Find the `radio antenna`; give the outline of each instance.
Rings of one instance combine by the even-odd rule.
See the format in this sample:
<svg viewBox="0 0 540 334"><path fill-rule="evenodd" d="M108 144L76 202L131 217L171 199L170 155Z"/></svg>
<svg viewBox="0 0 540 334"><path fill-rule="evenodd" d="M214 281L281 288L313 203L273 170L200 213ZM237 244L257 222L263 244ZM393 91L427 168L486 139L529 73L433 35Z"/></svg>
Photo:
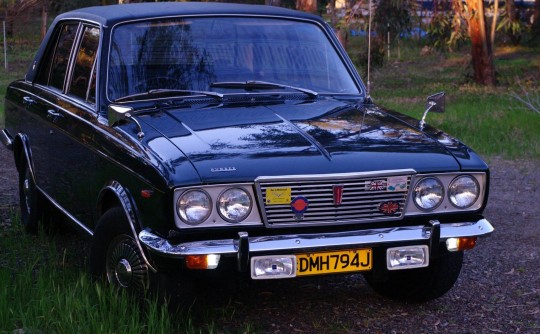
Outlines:
<svg viewBox="0 0 540 334"><path fill-rule="evenodd" d="M368 29L368 55L367 60L368 58L367 71L367 95L369 96L371 88L370 75L371 52L371 33L372 13L372 0L368 0L369 2L368 8L369 8Z"/></svg>

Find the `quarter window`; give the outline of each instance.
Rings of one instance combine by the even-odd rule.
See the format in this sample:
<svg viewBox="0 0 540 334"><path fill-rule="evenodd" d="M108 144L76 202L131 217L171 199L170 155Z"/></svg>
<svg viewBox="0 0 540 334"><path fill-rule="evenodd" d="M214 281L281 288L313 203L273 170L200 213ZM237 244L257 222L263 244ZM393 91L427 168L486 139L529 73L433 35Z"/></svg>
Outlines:
<svg viewBox="0 0 540 334"><path fill-rule="evenodd" d="M52 61L48 76L48 85L62 90L68 67L70 53L75 40L78 26L78 24L67 24L62 27Z"/></svg>
<svg viewBox="0 0 540 334"><path fill-rule="evenodd" d="M69 94L81 98L90 103L95 103L95 79L96 63L99 40L99 29L96 27L85 27L75 61L74 69L70 84Z"/></svg>

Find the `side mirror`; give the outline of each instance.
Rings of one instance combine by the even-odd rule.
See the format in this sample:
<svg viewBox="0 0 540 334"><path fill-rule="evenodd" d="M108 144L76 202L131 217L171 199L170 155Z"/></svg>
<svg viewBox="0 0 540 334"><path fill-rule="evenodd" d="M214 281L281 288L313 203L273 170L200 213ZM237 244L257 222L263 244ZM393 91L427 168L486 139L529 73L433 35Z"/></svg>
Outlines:
<svg viewBox="0 0 540 334"><path fill-rule="evenodd" d="M441 113L445 112L445 92L441 92L437 93L427 97L426 105L426 109L427 109L432 112Z"/></svg>
<svg viewBox="0 0 540 334"><path fill-rule="evenodd" d="M138 127L139 131L137 134L138 138L140 139L144 137L144 133L140 124L137 120L131 113L133 110L133 108L124 106L116 105L109 105L108 110L108 126L112 127L119 124L120 121L125 120L125 121L130 120L134 122Z"/></svg>
<svg viewBox="0 0 540 334"><path fill-rule="evenodd" d="M426 123L425 120L428 113L428 112L432 111L438 113L443 113L445 110L445 94L444 92L441 92L428 96L426 103L426 109L419 124L419 128L423 131L424 128Z"/></svg>

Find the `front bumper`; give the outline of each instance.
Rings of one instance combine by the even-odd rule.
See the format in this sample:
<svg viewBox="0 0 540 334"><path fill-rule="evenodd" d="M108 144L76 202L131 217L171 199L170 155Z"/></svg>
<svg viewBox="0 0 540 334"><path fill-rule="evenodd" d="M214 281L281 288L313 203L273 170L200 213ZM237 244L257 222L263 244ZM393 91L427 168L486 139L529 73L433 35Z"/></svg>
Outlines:
<svg viewBox="0 0 540 334"><path fill-rule="evenodd" d="M425 226L414 226L363 230L333 233L304 234L249 237L248 232L238 232L238 239L208 240L182 243L174 245L164 238L158 236L147 230L139 232L139 240L151 251L161 256L171 258L182 258L192 255L208 255L212 254L228 256L237 256L240 269L245 269L250 255L268 253L287 253L352 247L356 248L369 246L373 247L385 244L389 245L399 243L418 243L435 245L449 238L486 236L495 231L493 227L485 218L475 222L467 222L447 224L441 224L437 221L431 221ZM432 252L439 247L430 247Z"/></svg>

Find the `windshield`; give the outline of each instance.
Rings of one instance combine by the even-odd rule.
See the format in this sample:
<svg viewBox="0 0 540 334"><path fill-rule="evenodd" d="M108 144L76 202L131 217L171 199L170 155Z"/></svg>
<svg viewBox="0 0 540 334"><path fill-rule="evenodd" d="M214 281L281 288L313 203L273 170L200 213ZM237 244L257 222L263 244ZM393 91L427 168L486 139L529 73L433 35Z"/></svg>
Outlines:
<svg viewBox="0 0 540 334"><path fill-rule="evenodd" d="M321 93L359 94L359 89L326 35L318 25L305 22L264 18L214 17L210 18L180 18L131 23L118 26L113 32L108 73L108 98L113 100L158 89L231 92L231 87L217 85L213 87L212 83L262 81L302 88ZM242 87L235 86L235 91Z"/></svg>

